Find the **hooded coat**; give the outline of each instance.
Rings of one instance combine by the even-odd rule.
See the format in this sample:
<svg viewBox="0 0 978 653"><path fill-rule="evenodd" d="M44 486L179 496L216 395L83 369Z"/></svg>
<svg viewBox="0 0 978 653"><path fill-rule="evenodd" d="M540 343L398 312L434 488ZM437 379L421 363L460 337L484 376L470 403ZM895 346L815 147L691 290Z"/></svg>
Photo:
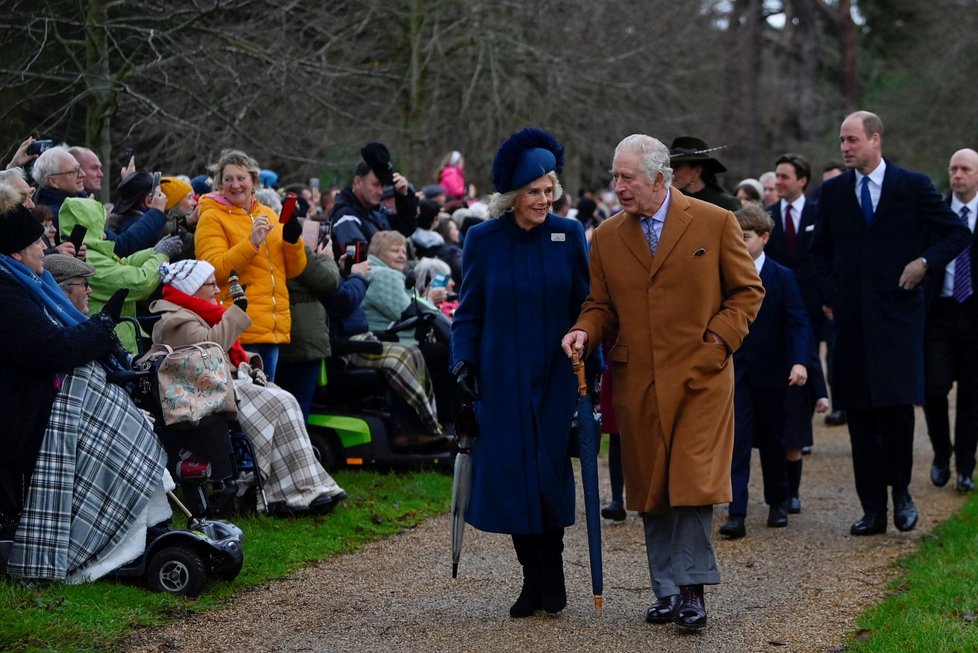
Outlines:
<svg viewBox="0 0 978 653"><path fill-rule="evenodd" d="M254 322L241 335L242 344L281 344L290 342L291 322L289 296L286 281L302 273L307 263L304 242L300 239L295 243L285 242L278 216L272 209L254 201L249 211L232 205L221 194L210 194L201 198L199 205L199 220L195 234L196 257L212 264L225 308L232 306L232 299L228 290L228 280L232 270L237 272L241 284L246 287L249 310ZM258 250L249 241L254 219L263 214L273 227Z"/></svg>
<svg viewBox="0 0 978 653"><path fill-rule="evenodd" d="M89 281L93 290L89 300L90 313L98 312L115 292L122 288L128 288L129 292L123 305L121 316L136 317L136 302L148 299L161 282L158 272L159 266L169 260L167 256L150 248L138 251L122 259L115 254L115 243L103 238L106 220L105 207L95 199L68 198L63 201L60 212L60 222L62 231L70 233L76 223L88 228L83 242L87 248L86 262L94 267L96 271ZM137 336L132 323L122 323L117 326L116 331L124 348L131 353L138 353Z"/></svg>
<svg viewBox="0 0 978 653"><path fill-rule="evenodd" d="M527 231L520 228L509 213L469 229L464 248L464 279L453 325L453 359L470 363L476 371L482 399L474 405L481 433L474 447L471 496L465 520L480 530L517 534L541 533L572 525L575 518L575 487L571 462L571 425L577 404L577 380L559 342L575 319L588 289L587 247L582 226L577 221L549 215L543 223Z"/></svg>
<svg viewBox="0 0 978 653"><path fill-rule="evenodd" d="M604 222L594 231L590 256L591 290L574 328L587 332L589 348L594 348L617 327L619 338L608 354L614 377L613 405L621 437L627 509L658 514L667 507L702 506L731 501L730 469L734 435L732 352L739 348L761 305L764 290L753 261L744 244L742 231L732 213L717 206L689 198L674 188L655 257L651 253L637 215L622 212ZM717 335L723 344L714 343L707 330Z"/></svg>

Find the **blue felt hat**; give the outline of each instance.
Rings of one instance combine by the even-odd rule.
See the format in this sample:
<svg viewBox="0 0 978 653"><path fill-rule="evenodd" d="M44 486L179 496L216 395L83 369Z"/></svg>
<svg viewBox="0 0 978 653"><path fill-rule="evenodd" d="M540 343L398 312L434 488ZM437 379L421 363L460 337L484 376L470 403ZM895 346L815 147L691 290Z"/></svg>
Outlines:
<svg viewBox="0 0 978 653"><path fill-rule="evenodd" d="M494 157L492 169L492 181L497 191L501 193L511 192L550 172L560 173L564 162L564 147L551 135L545 131L533 128L525 128L509 137L501 146Z"/></svg>

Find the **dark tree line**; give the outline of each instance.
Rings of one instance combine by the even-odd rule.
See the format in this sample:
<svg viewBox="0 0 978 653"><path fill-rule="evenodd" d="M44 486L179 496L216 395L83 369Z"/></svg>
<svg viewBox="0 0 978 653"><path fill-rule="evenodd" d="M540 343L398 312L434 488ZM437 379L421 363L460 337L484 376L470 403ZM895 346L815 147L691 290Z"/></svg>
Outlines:
<svg viewBox="0 0 978 653"><path fill-rule="evenodd" d="M887 124L887 150L907 164L939 175L951 150L975 144L978 126L972 70L978 55L970 44L978 21L977 0L867 0L852 6L851 0L704 0L680 3L657 0L627 5L579 0L333 0L327 3L299 0L8 0L0 25L0 111L7 153L28 133L93 147L116 176L115 156L125 146L135 147L141 165L171 173L199 174L224 146L240 147L292 181L315 175L327 182L346 181L363 142L380 139L390 146L396 162L417 185L427 183L441 154L454 148L464 152L473 181L488 190L491 155L507 133L529 124L551 129L568 147L565 184L572 190L605 182L613 145L627 133L646 132L668 140L687 133L726 147L719 155L730 168L728 183L762 172L783 151L805 152L816 165L837 155L837 128L843 114L858 107L876 110Z"/></svg>

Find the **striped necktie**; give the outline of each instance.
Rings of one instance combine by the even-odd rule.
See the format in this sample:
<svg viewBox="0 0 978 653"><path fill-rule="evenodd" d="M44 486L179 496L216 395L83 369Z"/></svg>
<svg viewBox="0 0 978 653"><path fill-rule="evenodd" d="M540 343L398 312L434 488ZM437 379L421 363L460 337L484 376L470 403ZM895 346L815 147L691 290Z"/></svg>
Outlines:
<svg viewBox="0 0 978 653"><path fill-rule="evenodd" d="M655 231L653 223L654 222L652 217L641 218L640 222L648 244L653 255L654 256L656 254L659 243L659 239Z"/></svg>
<svg viewBox="0 0 978 653"><path fill-rule="evenodd" d="M962 303L972 296L973 292L971 269L971 245L957 256L954 261L954 272L952 296L957 302ZM969 209L967 206L963 206L960 211L960 216L963 223L967 227L968 225L968 217Z"/></svg>

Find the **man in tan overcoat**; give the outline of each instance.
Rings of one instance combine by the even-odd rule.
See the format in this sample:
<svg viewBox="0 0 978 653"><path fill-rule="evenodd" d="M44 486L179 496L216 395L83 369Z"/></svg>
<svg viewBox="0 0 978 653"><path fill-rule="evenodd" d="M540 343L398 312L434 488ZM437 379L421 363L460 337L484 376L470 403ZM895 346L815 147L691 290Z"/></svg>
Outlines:
<svg viewBox="0 0 978 653"><path fill-rule="evenodd" d="M643 134L626 137L616 148L612 170L616 193L624 211L602 224L594 233L590 257L591 289L577 322L561 342L565 352L588 352L616 328L620 336L608 354L614 377L614 406L621 434L627 507L642 514L655 601L645 616L649 623L673 623L690 630L707 625L702 585L720 582L711 542L713 505L731 500L730 469L734 433L732 353L740 346L760 306L765 291L732 212L686 196L671 187L670 151L659 141Z"/></svg>

